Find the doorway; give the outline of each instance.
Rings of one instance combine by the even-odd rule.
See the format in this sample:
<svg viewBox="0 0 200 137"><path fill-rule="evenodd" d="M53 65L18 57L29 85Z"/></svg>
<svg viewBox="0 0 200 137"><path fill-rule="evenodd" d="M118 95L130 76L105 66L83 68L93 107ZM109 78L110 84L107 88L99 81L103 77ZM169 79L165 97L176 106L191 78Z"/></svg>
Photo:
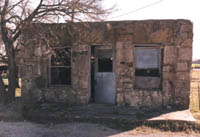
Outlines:
<svg viewBox="0 0 200 137"><path fill-rule="evenodd" d="M91 89L91 101L97 103L111 104L115 104L116 91L115 87L115 82L114 63L114 55L113 48L110 46L91 46Z"/></svg>

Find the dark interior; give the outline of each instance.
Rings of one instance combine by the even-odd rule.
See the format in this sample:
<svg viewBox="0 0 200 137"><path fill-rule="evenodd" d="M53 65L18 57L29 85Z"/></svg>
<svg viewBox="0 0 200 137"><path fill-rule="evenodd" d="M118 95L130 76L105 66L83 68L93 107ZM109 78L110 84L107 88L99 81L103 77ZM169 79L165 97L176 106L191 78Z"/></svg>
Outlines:
<svg viewBox="0 0 200 137"><path fill-rule="evenodd" d="M111 58L102 58L98 59L98 72L112 72L113 70L113 60L112 62Z"/></svg>
<svg viewBox="0 0 200 137"><path fill-rule="evenodd" d="M93 58L91 58L90 65L91 63L91 93L90 102L94 102L95 94L95 72L94 74L95 70L95 66L94 68L95 64L95 59ZM91 46L91 57L95 57L94 56L95 48L94 46Z"/></svg>
<svg viewBox="0 0 200 137"><path fill-rule="evenodd" d="M68 68L64 67L52 67L51 70L51 84L67 85L70 85L71 83L71 67Z"/></svg>
<svg viewBox="0 0 200 137"><path fill-rule="evenodd" d="M135 72L135 76L145 76L150 77L148 76L153 77L160 77L160 74L159 69L136 69Z"/></svg>

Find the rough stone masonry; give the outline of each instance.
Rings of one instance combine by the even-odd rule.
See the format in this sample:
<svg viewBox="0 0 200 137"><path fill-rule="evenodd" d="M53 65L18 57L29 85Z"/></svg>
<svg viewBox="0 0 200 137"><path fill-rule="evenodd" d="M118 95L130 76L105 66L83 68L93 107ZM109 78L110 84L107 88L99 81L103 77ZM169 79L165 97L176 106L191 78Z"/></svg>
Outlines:
<svg viewBox="0 0 200 137"><path fill-rule="evenodd" d="M41 100L52 102L59 102L73 104L86 104L90 103L92 96L92 90L91 64L92 54L91 47L95 47L95 49L112 49L113 53L112 63L115 85L113 95L115 100L114 104L119 105L126 105L138 108L147 108L149 109L172 106L171 107L189 108L190 75L192 56L193 26L189 20L146 20L142 21L124 21L102 22L77 23L55 24L33 24L24 29L21 41L22 49L18 52L17 57L20 75L22 79L22 97L28 102L33 102ZM52 56L55 52L55 49L70 48L71 57L70 58L70 71L65 73L71 78L69 84L52 84ZM109 56L105 53L104 57Z"/></svg>

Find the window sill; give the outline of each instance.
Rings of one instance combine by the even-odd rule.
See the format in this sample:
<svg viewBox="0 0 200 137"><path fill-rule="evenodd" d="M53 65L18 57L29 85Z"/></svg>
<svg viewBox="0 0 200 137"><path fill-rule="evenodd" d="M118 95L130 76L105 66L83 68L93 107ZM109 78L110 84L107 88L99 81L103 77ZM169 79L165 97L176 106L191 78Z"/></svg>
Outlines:
<svg viewBox="0 0 200 137"><path fill-rule="evenodd" d="M155 92L155 91L158 92L162 92L162 89L160 88L148 89L144 88L146 89L142 88L133 88L134 91L142 91Z"/></svg>
<svg viewBox="0 0 200 137"><path fill-rule="evenodd" d="M52 88L72 88L72 85L65 85L53 84L49 84L49 86L47 87Z"/></svg>

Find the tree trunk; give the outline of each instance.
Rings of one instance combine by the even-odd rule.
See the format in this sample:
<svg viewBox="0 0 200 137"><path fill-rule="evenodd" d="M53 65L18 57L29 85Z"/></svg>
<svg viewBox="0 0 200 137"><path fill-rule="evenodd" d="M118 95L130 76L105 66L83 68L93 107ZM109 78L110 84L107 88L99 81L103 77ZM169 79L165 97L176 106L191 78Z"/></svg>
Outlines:
<svg viewBox="0 0 200 137"><path fill-rule="evenodd" d="M8 102L11 102L15 100L15 90L17 86L18 80L17 68L15 58L15 53L13 43L8 43L4 46L6 46L6 48L8 59L8 85L9 83L8 88Z"/></svg>
<svg viewBox="0 0 200 137"><path fill-rule="evenodd" d="M16 74L17 73L16 70L16 64L14 60L12 58L10 62L8 62L8 68L9 74L8 79L9 83L8 88L8 102L14 101L15 99L15 90L17 85L15 84L17 83Z"/></svg>
<svg viewBox="0 0 200 137"><path fill-rule="evenodd" d="M3 80L0 74L0 103L4 103L2 104L6 103L7 98L6 97L6 90L5 86L3 82Z"/></svg>
<svg viewBox="0 0 200 137"><path fill-rule="evenodd" d="M7 25L8 22L6 21L10 11L10 7L9 6L10 2L9 0L5 0L1 11L0 20L1 20L0 25L0 31L3 42L5 45L6 52L8 59L8 96L7 101L8 103L14 101L15 99L15 91L17 84L18 81L16 64L15 57L14 43L18 36L21 32L20 30L13 38L12 35L9 33L11 33Z"/></svg>

